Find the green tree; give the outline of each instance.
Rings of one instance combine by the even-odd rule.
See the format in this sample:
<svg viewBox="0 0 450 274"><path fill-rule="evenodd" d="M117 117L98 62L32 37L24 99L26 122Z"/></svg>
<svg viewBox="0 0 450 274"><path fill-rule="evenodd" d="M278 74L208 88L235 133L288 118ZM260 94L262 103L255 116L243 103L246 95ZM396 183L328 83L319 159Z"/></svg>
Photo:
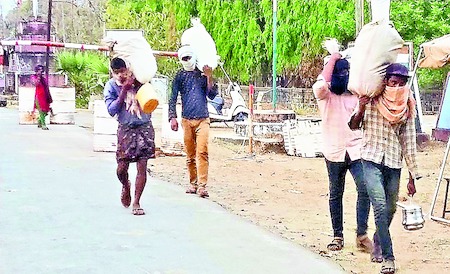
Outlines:
<svg viewBox="0 0 450 274"><path fill-rule="evenodd" d="M102 94L104 85L109 77L108 61L106 56L96 53L91 52L67 51L63 51L57 54L57 70L67 75L70 82L74 85L76 94L76 106L80 108L85 108L88 106L90 95Z"/></svg>
<svg viewBox="0 0 450 274"><path fill-rule="evenodd" d="M450 4L446 1L428 0L404 1L399 0L391 2L391 19L394 23L396 28L404 39L406 41L413 41L415 56L417 56L421 44L450 33L450 17L447 15L450 14ZM425 89L442 88L443 83L449 70L448 66L438 69L419 69L418 72L419 85Z"/></svg>

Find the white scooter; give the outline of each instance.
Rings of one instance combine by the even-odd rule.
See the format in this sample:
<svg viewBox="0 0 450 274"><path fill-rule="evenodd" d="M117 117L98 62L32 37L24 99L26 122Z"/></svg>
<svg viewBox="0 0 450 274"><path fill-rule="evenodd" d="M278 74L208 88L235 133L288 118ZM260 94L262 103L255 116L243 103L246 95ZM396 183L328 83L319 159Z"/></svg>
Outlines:
<svg viewBox="0 0 450 274"><path fill-rule="evenodd" d="M210 120L212 122L227 122L232 121L236 122L245 121L248 117L250 112L246 105L245 101L241 94L241 90L240 86L236 83L231 81L230 76L224 71L223 64L219 63L219 66L222 70L227 78L229 82L227 87L224 92L225 94L230 96L232 101L230 108L223 108L224 104L224 100L221 96L221 94L217 95L213 100L208 99L208 108Z"/></svg>

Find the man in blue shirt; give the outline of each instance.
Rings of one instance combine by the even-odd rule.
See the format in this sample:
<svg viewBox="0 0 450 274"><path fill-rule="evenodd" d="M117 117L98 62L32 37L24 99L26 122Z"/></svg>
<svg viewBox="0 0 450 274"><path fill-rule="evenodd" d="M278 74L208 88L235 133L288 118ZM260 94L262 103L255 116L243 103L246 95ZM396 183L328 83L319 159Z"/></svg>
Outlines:
<svg viewBox="0 0 450 274"><path fill-rule="evenodd" d="M117 134L118 139L116 158L118 164L117 169L117 176L122 185L121 201L123 206L128 208L131 203L130 182L128 178L128 170L130 162L136 162L137 168L137 173L135 185L135 196L133 206L132 214L137 215L144 215L145 213L140 204L140 199L146 183L147 177L146 169L148 159L155 157L154 129L151 120L151 114L147 114L143 112L136 98L136 93L142 84L137 81L128 69L124 60L120 58L113 58L110 65L113 73L113 78L108 81L105 85L104 92L104 98L109 114L117 119L119 124Z"/></svg>
<svg viewBox="0 0 450 274"><path fill-rule="evenodd" d="M172 85L172 91L169 103L169 119L172 130L177 131L178 127L176 107L177 100L179 92L181 94L182 112L182 125L184 132L184 142L187 159L187 166L189 174L190 186L185 193L196 194L203 198L209 197L206 187L208 176L208 144L210 123L206 97L213 99L217 94L217 85L215 85L212 76L212 68L208 66L203 66L203 74L196 66L197 62L195 54L190 46L182 46L178 52L178 57L183 67L176 75Z"/></svg>

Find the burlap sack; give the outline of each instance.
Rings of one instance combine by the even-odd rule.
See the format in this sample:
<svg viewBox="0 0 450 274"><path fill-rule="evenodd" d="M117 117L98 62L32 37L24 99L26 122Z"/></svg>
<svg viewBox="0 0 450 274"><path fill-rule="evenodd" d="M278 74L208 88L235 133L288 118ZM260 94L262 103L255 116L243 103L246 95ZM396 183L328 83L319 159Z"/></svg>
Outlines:
<svg viewBox="0 0 450 274"><path fill-rule="evenodd" d="M403 46L404 42L390 21L379 21L367 24L362 28L355 41L355 45L352 51L349 80L348 89L353 93L361 96L366 95L373 97L377 95L384 89L383 80L385 76L386 68L389 64L396 62L399 49Z"/></svg>

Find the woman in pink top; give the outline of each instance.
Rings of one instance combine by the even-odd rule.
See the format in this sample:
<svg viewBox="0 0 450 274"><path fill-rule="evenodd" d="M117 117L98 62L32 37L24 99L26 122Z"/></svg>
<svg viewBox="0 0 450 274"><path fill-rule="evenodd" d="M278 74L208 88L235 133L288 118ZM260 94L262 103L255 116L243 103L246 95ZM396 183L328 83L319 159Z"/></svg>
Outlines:
<svg viewBox="0 0 450 274"><path fill-rule="evenodd" d="M365 252L372 252L372 241L367 237L368 218L370 207L370 203L365 184L360 152L362 135L360 131L352 131L347 124L357 104L358 100L356 96L349 93L347 89L349 70L349 64L347 60L341 58L340 53L334 53L324 68L316 83L313 86L313 90L318 103L322 118L322 133L324 141L323 151L328 172L329 182L329 205L334 237L332 241L327 247L330 251L340 251L344 246L343 223L343 204L342 202L344 190L346 172L350 171L356 184L358 194L357 203L357 216L356 243L358 248Z"/></svg>
<svg viewBox="0 0 450 274"><path fill-rule="evenodd" d="M50 105L52 102L52 98L50 93L48 84L47 80L43 77L43 73L44 67L41 65L37 65L35 68L35 74L31 76L32 83L35 85L35 94L34 109L39 111L38 123L38 127L44 130L49 130L45 123L45 118L50 110L51 111Z"/></svg>

